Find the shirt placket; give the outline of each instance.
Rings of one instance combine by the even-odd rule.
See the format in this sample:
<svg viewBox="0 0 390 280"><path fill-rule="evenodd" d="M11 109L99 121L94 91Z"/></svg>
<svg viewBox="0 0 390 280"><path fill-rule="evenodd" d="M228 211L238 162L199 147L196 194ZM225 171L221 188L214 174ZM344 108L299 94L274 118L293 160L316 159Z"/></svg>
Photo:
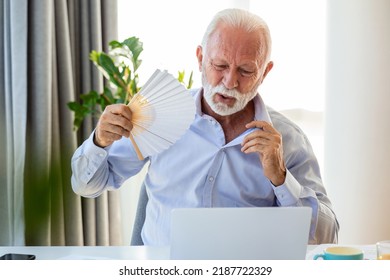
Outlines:
<svg viewBox="0 0 390 280"><path fill-rule="evenodd" d="M215 187L216 183L216 179L224 159L225 155L225 150L224 148L219 150L215 156L212 164L207 176L204 188L203 197L203 207L213 207L213 194Z"/></svg>

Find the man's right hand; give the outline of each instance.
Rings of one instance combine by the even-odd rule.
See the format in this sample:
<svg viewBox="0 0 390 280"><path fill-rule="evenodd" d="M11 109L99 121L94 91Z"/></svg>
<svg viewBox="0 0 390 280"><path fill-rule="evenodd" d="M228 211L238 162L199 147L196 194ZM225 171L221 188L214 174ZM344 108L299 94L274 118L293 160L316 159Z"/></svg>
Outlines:
<svg viewBox="0 0 390 280"><path fill-rule="evenodd" d="M94 143L98 146L102 147L106 147L112 144L113 142L122 138L122 136L129 137L133 126L131 122L132 117L132 113L129 107L123 104L113 104L106 107L99 120L95 132L94 139Z"/></svg>

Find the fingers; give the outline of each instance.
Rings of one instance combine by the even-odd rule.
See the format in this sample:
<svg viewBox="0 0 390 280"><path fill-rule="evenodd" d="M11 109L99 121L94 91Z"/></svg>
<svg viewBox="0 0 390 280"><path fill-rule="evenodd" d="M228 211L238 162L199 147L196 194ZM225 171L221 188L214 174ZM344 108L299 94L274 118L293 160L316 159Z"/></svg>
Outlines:
<svg viewBox="0 0 390 280"><path fill-rule="evenodd" d="M282 136L271 124L263 121L252 121L245 126L248 128L258 128L246 136L243 141L241 151L247 154L252 153L258 153L264 171L264 175L276 186L280 185L285 181L286 171L283 154Z"/></svg>
<svg viewBox="0 0 390 280"><path fill-rule="evenodd" d="M123 104L113 104L115 105L111 105L107 106L104 112L107 112L115 115L119 115L131 122L132 115L131 111L129 107Z"/></svg>
<svg viewBox="0 0 390 280"><path fill-rule="evenodd" d="M260 128L249 134L245 137L243 141L241 150L245 153L257 152L262 153L265 148L270 149L279 149L282 143L281 134L270 124L264 121L253 121L245 126L248 128Z"/></svg>
<svg viewBox="0 0 390 280"><path fill-rule="evenodd" d="M246 128L259 128L263 130L264 131L273 132L277 132L277 130L269 123L265 121L259 121L255 120L251 122L247 124L246 123Z"/></svg>
<svg viewBox="0 0 390 280"><path fill-rule="evenodd" d="M269 139L258 137L245 141L242 145L241 151L247 154L250 153L256 152L262 154L266 151L266 148L268 150L274 145L272 141Z"/></svg>
<svg viewBox="0 0 390 280"><path fill-rule="evenodd" d="M95 133L95 142L98 146L105 147L111 144L115 141L120 139L124 136L125 137L129 137L132 127L131 118L132 116L130 108L128 106L121 104L114 104L106 107L99 120Z"/></svg>

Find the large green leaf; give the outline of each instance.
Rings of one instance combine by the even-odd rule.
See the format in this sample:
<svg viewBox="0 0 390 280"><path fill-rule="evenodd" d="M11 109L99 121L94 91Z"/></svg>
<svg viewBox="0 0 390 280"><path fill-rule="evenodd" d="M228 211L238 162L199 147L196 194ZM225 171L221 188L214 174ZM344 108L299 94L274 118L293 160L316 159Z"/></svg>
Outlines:
<svg viewBox="0 0 390 280"><path fill-rule="evenodd" d="M121 87L126 87L125 83L122 78L119 70L114 63L111 57L108 55L102 52L99 56L98 61L98 65L100 66L106 71L110 78L110 81L114 83L116 86Z"/></svg>
<svg viewBox="0 0 390 280"><path fill-rule="evenodd" d="M143 43L136 37L131 37L122 42L124 43L123 44L127 46L131 52L132 54L132 61L134 69L135 72L141 64L141 62L143 61L138 59L143 50Z"/></svg>

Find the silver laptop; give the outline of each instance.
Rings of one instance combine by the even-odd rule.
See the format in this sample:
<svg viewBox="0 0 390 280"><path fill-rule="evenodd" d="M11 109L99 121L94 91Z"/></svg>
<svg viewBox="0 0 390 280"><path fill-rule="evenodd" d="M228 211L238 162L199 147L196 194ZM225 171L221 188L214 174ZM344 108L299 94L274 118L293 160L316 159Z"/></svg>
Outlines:
<svg viewBox="0 0 390 280"><path fill-rule="evenodd" d="M173 209L171 215L171 234L170 259L190 259L249 260L280 260L305 259L308 242L312 209L308 207L253 207L249 208L197 208Z"/></svg>

